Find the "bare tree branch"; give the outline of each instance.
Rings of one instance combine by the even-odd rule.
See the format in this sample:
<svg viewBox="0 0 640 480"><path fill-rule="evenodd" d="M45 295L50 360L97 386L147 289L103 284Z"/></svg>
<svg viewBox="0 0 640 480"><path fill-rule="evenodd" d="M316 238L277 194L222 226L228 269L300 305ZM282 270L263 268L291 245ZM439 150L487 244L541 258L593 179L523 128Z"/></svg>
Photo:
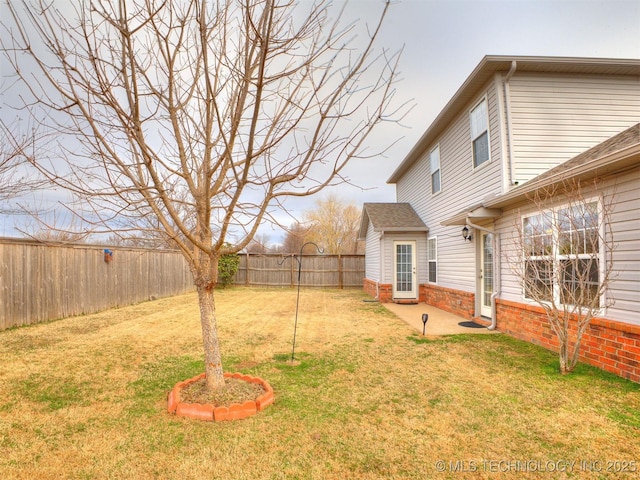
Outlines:
<svg viewBox="0 0 640 480"><path fill-rule="evenodd" d="M48 162L33 156L32 163L54 183L83 197L102 223L112 229L141 222L142 230L157 228L163 238L175 244L189 262L199 294L208 384L212 388L224 384L215 323L213 295L219 256L243 250L251 241L261 224L270 219L270 207L281 205L283 198L310 195L344 180L342 172L349 161L362 155L371 133L383 122L400 120L405 109L394 102L399 53L376 52L374 45L390 3L383 1L379 19L370 31L346 22L329 1L303 2L269 0L91 0L74 1L74 7L54 0L26 0L6 4L10 15L4 25L6 56L29 96L21 107L54 136L58 154Z"/></svg>
<svg viewBox="0 0 640 480"><path fill-rule="evenodd" d="M45 181L36 175L35 170L30 166L28 159L32 154L35 147L35 136L19 136L15 127L11 128L0 121L0 214L10 215L19 213L20 209L15 200L22 195L36 191L44 185Z"/></svg>
<svg viewBox="0 0 640 480"><path fill-rule="evenodd" d="M528 201L535 206L535 211L524 215L514 227L516 234L512 251L518 256L513 256L509 262L522 287L524 298L537 303L545 312L551 328L558 338L560 367L562 373L570 373L578 362L582 337L592 319L600 314L614 302L608 290L613 278L613 264L612 257L615 247L611 230L611 216L613 208L613 195L603 198L599 184L602 180L594 179L590 184L574 180L566 180L556 186L540 189L530 196Z"/></svg>

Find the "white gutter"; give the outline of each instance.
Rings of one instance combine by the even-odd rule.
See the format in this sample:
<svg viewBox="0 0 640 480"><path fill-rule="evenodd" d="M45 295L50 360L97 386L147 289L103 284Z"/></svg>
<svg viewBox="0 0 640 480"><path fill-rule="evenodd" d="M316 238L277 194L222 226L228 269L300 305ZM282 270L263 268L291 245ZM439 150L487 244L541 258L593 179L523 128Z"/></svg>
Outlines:
<svg viewBox="0 0 640 480"><path fill-rule="evenodd" d="M466 225L472 228L488 233L492 234L493 252L494 287L494 291L491 297L491 323L487 330L495 330L497 321L496 303L496 299L500 293L500 289L501 281L499 260L500 256L499 247L499 234L494 230L479 226L473 223L467 217Z"/></svg>
<svg viewBox="0 0 640 480"><path fill-rule="evenodd" d="M380 292L379 290L380 284L383 280L384 276L384 260L383 262L384 254L383 243L384 235L384 231L379 231L379 263L380 261L379 270L379 277L376 283L376 300L380 301Z"/></svg>

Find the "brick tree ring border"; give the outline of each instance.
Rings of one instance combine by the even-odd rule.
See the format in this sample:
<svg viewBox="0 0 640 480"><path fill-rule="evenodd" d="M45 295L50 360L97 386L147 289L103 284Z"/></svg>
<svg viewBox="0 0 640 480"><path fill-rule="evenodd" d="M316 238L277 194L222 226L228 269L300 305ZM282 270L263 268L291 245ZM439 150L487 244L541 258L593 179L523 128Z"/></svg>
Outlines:
<svg viewBox="0 0 640 480"><path fill-rule="evenodd" d="M236 420L250 417L263 410L274 402L274 392L271 386L265 381L260 378L238 373L224 373L224 377L238 379L250 383L260 384L265 392L253 400L246 401L241 404L233 404L229 406L222 406L216 407L211 404L190 403L180 402L180 393L183 388L205 377L205 372L190 379L177 383L168 395L168 413L195 419L209 421L213 421Z"/></svg>

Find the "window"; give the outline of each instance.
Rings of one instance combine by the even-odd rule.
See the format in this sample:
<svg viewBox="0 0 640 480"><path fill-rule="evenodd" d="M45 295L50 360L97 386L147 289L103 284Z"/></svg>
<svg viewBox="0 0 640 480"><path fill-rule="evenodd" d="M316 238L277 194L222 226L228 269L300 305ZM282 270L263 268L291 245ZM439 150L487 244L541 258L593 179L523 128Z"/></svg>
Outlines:
<svg viewBox="0 0 640 480"><path fill-rule="evenodd" d="M474 167L477 167L489 160L489 137L488 126L487 103L486 99L484 99L470 112L470 119L471 135L473 151L473 161Z"/></svg>
<svg viewBox="0 0 640 480"><path fill-rule="evenodd" d="M439 145L430 152L430 160L431 182L432 194L440 192L441 188L440 165L440 158Z"/></svg>
<svg viewBox="0 0 640 480"><path fill-rule="evenodd" d="M563 209L558 212L558 257L560 261L561 285L560 295L562 303L566 304L587 305L596 299L599 283L599 252L600 248L597 203L593 202L582 205L578 205Z"/></svg>
<svg viewBox="0 0 640 480"><path fill-rule="evenodd" d="M427 250L428 254L428 279L429 283L437 283L437 237L428 238L428 246Z"/></svg>
<svg viewBox="0 0 640 480"><path fill-rule="evenodd" d="M600 271L600 243L598 206L597 202L590 202L523 218L524 277L524 297L530 299L553 300L566 305L587 305L600 302L598 296Z"/></svg>

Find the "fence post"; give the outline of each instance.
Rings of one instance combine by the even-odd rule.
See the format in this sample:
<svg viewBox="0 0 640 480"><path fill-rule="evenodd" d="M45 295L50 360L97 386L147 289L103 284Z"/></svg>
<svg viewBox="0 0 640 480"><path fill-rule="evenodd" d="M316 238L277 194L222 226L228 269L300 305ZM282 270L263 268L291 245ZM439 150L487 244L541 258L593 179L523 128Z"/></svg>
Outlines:
<svg viewBox="0 0 640 480"><path fill-rule="evenodd" d="M245 286L249 286L250 285L249 274L250 270L249 269L249 261L250 255L248 251L246 254L245 277Z"/></svg>
<svg viewBox="0 0 640 480"><path fill-rule="evenodd" d="M340 254L338 254L338 277L339 289L343 289L344 288L343 279L343 265L342 258Z"/></svg>

